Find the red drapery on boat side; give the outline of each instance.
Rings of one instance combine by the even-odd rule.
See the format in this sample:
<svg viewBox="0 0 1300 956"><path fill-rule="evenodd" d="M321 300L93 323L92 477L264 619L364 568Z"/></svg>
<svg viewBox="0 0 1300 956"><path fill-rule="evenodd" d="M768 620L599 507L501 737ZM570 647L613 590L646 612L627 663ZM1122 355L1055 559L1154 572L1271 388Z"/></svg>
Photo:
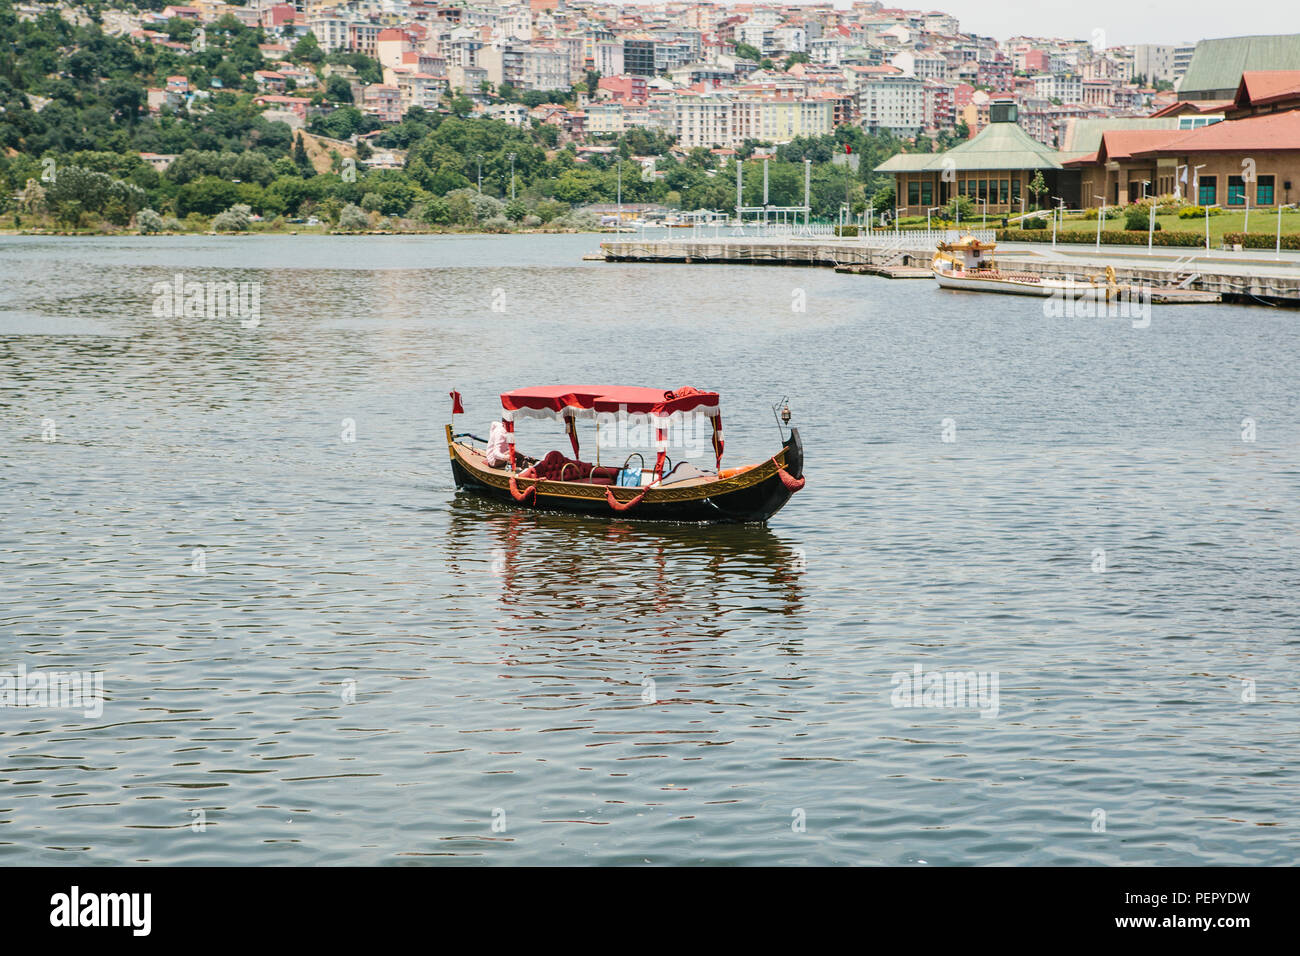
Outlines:
<svg viewBox="0 0 1300 956"><path fill-rule="evenodd" d="M723 438L721 413L720 412L712 418L713 431L712 438L713 447L715 451L716 470L721 471L721 461L725 444Z"/></svg>
<svg viewBox="0 0 1300 956"><path fill-rule="evenodd" d="M564 417L566 428L574 455L575 460L579 460L579 442L576 430L576 424L574 415L566 410Z"/></svg>

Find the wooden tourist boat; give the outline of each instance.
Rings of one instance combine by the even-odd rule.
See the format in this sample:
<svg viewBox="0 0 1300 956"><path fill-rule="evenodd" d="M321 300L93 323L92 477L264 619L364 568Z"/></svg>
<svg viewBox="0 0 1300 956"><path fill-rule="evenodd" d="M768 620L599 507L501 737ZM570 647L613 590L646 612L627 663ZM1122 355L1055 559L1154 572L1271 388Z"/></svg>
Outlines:
<svg viewBox="0 0 1300 956"><path fill-rule="evenodd" d="M996 244L981 242L969 234L953 242L939 242L931 267L940 288L1045 297L1056 295L1079 299L1103 299L1107 301L1118 297L1120 291L1111 266L1106 267L1106 282L1051 277L1035 273L999 270L992 254Z"/></svg>
<svg viewBox="0 0 1300 956"><path fill-rule="evenodd" d="M670 391L642 387L564 386L518 389L501 395L502 427L493 426L494 438L487 440L446 427L449 456L456 487L522 508L567 511L607 518L699 522L764 522L781 509L803 485L803 450L798 430L790 427L780 450L767 460L741 467L722 469L723 443L718 393L686 388ZM616 467L602 467L580 460L576 421L593 418L599 427L625 428L629 416L639 417L655 435L655 463L646 469L644 456L633 451ZM674 464L667 455L667 430L701 414L711 422L715 469L706 472L683 460ZM527 418L542 418L563 422L573 450L572 458L554 450L539 460L515 452L515 422ZM453 416L462 412L459 393L453 392ZM787 405L779 412L783 429L790 419ZM488 445L480 449L464 438Z"/></svg>

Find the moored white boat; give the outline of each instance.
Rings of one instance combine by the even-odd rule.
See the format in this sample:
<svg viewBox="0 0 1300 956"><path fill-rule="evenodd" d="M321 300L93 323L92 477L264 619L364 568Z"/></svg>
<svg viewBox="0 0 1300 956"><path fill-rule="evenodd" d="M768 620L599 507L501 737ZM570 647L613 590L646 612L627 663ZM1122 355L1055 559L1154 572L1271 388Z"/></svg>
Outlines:
<svg viewBox="0 0 1300 956"><path fill-rule="evenodd" d="M954 242L940 242L930 267L939 286L948 289L1046 297L1065 296L1075 299L1110 299L1118 296L1120 289L1115 281L1113 268L1107 267L1105 282L1049 277L1034 273L1004 271L998 267L992 255L995 244L981 242L972 236L966 236Z"/></svg>

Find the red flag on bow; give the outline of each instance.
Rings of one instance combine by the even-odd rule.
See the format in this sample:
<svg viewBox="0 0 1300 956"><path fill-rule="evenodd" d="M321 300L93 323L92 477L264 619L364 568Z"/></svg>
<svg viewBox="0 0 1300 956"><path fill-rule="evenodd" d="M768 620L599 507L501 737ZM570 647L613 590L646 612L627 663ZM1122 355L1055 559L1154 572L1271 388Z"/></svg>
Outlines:
<svg viewBox="0 0 1300 956"><path fill-rule="evenodd" d="M464 410L461 401L461 397L459 391L451 391L449 394L453 402L452 414L464 414Z"/></svg>

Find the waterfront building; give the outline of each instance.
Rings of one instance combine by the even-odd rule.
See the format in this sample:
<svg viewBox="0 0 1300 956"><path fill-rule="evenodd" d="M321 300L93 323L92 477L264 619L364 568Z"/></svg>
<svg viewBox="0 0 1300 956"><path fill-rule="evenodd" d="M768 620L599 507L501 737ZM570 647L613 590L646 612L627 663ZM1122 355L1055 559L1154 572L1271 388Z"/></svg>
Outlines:
<svg viewBox="0 0 1300 956"><path fill-rule="evenodd" d="M874 172L892 174L895 181L895 200L899 216L925 216L928 209L943 206L954 196L968 196L982 213L997 217L1033 207L1034 198L1028 189L1036 174L1041 172L1049 190L1038 198L1039 203L1049 203L1051 196L1063 197L1070 206L1078 203L1078 176L1066 174L1058 152L1034 140L1018 126L1017 104L997 101L990 107L989 125L974 138L942 153L900 153L877 167Z"/></svg>

